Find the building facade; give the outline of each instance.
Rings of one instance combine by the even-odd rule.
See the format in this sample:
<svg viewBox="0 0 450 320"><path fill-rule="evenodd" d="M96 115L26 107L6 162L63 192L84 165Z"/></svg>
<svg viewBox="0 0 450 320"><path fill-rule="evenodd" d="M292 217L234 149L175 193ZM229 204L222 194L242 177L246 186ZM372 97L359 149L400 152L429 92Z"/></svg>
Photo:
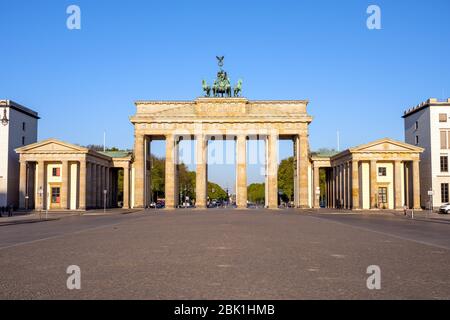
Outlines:
<svg viewBox="0 0 450 320"><path fill-rule="evenodd" d="M38 118L38 113L15 102L8 100L0 100L0 207L12 205L17 208L19 204L19 157L14 150L19 147L36 142L37 140Z"/></svg>
<svg viewBox="0 0 450 320"><path fill-rule="evenodd" d="M102 153L54 139L48 139L16 149L20 163L19 203L20 209L31 210L53 210L57 211L72 210L82 210L121 206L129 209L131 193L130 187L132 155L126 152ZM123 176L122 203L119 204L118 171L123 169Z"/></svg>
<svg viewBox="0 0 450 320"><path fill-rule="evenodd" d="M337 208L358 210L359 209L394 209L398 210L406 208L420 209L420 175L419 170L420 156L424 150L419 147L386 138L346 150L330 157L315 156L311 158L314 180L314 207L318 208L320 192L319 185L319 170L325 170L325 191L326 206L330 208Z"/></svg>
<svg viewBox="0 0 450 320"><path fill-rule="evenodd" d="M449 162L450 150L450 98L445 101L440 101L436 99L430 99L414 107L405 111L403 116L404 120L405 140L408 143L425 149L421 156L420 168L421 176L421 206L424 208L437 208L442 204L450 202L449 194L450 180Z"/></svg>

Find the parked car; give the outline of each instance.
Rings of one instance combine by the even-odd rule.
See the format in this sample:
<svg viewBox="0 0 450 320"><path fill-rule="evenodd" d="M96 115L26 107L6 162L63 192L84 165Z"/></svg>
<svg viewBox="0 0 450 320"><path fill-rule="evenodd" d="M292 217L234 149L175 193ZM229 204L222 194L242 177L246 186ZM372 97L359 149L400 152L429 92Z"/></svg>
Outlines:
<svg viewBox="0 0 450 320"><path fill-rule="evenodd" d="M450 203L447 203L443 205L439 208L439 213L442 214L449 214L450 210Z"/></svg>

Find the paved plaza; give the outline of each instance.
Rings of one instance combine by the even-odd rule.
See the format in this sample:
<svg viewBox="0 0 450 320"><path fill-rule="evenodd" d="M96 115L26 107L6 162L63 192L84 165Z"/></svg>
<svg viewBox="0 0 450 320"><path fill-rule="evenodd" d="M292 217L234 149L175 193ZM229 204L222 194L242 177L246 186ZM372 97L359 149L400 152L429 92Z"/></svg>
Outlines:
<svg viewBox="0 0 450 320"><path fill-rule="evenodd" d="M377 214L337 214L312 211L282 210L237 210L212 209L208 210L144 211L122 214L81 216L74 215L51 221L0 226L0 299L295 299L450 299L450 221L425 219L412 220L399 215ZM367 267L375 264L381 268L381 290L369 290L366 285ZM68 290L66 268L75 264L81 268L81 290Z"/></svg>

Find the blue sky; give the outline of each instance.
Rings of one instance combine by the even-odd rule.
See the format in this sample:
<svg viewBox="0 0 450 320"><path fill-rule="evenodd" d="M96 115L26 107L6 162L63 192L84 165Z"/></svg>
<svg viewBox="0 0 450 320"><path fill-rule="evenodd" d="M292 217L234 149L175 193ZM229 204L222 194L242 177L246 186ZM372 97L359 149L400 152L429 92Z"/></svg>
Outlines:
<svg viewBox="0 0 450 320"><path fill-rule="evenodd" d="M11 99L37 110L40 114L39 139L54 137L78 144L103 143L103 130L107 131L108 145L129 149L133 143L133 129L128 119L135 111L133 101L143 99L194 99L201 94L201 79L214 79L217 68L215 55L226 55L225 67L234 82L241 77L244 81L244 96L250 99L310 99L309 112L315 119L310 127L311 149L336 147L336 130L340 131L341 149L384 137L403 140L402 111L430 97L445 98L450 97L450 22L448 18L450 4L449 0L381 1L348 0L344 1L321 0L295 1L156 1L72 0L12 1L0 0L0 64L2 72L0 79L0 98ZM81 30L67 30L66 25L66 7L72 3L80 6L82 15ZM382 30L366 29L367 7L371 4L379 5L382 13Z"/></svg>

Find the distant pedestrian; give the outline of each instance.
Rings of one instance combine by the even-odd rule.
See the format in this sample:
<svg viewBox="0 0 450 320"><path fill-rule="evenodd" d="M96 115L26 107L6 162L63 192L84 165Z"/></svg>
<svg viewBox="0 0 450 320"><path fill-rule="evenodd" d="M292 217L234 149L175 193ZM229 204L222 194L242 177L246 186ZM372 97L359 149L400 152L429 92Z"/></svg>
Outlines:
<svg viewBox="0 0 450 320"><path fill-rule="evenodd" d="M12 217L13 215L13 206L11 205L9 205L8 212L8 217Z"/></svg>

